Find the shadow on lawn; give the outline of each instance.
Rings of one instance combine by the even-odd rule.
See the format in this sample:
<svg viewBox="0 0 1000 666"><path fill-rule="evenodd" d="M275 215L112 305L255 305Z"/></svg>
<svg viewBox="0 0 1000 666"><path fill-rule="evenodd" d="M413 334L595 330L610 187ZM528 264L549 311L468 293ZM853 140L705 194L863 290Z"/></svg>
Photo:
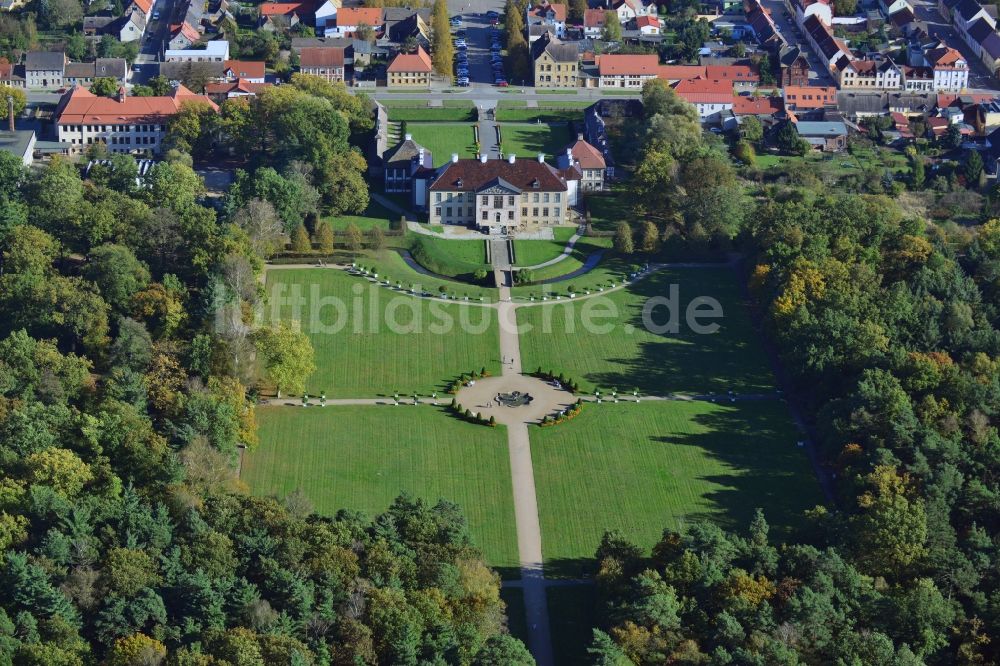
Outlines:
<svg viewBox="0 0 1000 666"><path fill-rule="evenodd" d="M637 356L630 358L612 358L607 360L619 367L618 371L585 374L584 379L606 390L613 387L624 393L636 388L646 394L727 392L748 393L773 390L774 380L765 355L728 269L688 269L683 275L675 271L666 271L637 282L629 289L643 299L622 316L636 330L645 330L642 308L649 298L667 296L671 284L679 284L678 313L679 333L658 335L656 340L639 343ZM693 298L707 296L717 299L723 307L723 317L717 320L703 319L701 324L718 323L719 331L709 334L696 334L685 322L685 310ZM666 322L668 314L667 306L660 306L653 313L653 320L659 324ZM615 331L616 335L630 335L623 331Z"/></svg>
<svg viewBox="0 0 1000 666"><path fill-rule="evenodd" d="M667 437L653 437L651 441L698 447L707 455L733 469L733 473L719 474L701 477L718 488L703 496L716 507L716 511L688 515L690 521L709 520L728 530L745 531L757 507L764 510L773 538L789 538L804 524L803 512L823 502L818 483L810 468L804 449L797 447L797 434L793 427L779 428L776 424L790 419L784 402L769 403L746 403L745 409L729 408L695 416L693 421L709 430L704 434L678 434Z"/></svg>

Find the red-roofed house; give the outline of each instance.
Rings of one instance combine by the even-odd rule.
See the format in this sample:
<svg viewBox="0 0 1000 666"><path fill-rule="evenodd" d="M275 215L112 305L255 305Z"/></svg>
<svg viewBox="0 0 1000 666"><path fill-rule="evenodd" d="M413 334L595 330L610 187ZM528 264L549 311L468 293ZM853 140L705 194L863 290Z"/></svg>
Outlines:
<svg viewBox="0 0 1000 666"><path fill-rule="evenodd" d="M556 37L561 39L565 37L566 22L567 16L567 6L564 4L552 4L544 1L542 4L530 6L526 9L526 16L525 25L540 24L549 27Z"/></svg>
<svg viewBox="0 0 1000 666"><path fill-rule="evenodd" d="M423 48L418 46L416 54L399 53L387 67L388 88L428 88L430 84L430 79L433 68L431 58Z"/></svg>
<svg viewBox="0 0 1000 666"><path fill-rule="evenodd" d="M606 162L601 152L591 144L585 141L582 134L578 134L577 139L565 148L565 152L556 157L557 166L564 170L574 166L580 170L581 174L580 190L584 192L602 191L604 188L606 168Z"/></svg>
<svg viewBox="0 0 1000 666"><path fill-rule="evenodd" d="M640 89L647 80L658 77L659 71L659 59L657 55L629 55L608 54L599 56L597 62L600 88L621 88Z"/></svg>
<svg viewBox="0 0 1000 666"><path fill-rule="evenodd" d="M924 56L929 65L933 70L934 91L960 91L968 87L969 75L969 66L963 55L955 49L942 44L937 48L927 50Z"/></svg>
<svg viewBox="0 0 1000 666"><path fill-rule="evenodd" d="M584 36L590 38L597 38L601 37L604 28L606 17L606 10L602 8L590 8L585 11L584 18Z"/></svg>
<svg viewBox="0 0 1000 666"><path fill-rule="evenodd" d="M366 25L372 28L376 33L381 32L384 25L382 8L350 7L352 8L342 8L337 11L335 18L335 26L331 28L327 23L327 36L337 36L344 37L353 35L361 25Z"/></svg>
<svg viewBox="0 0 1000 666"><path fill-rule="evenodd" d="M346 78L345 61L346 51L345 47L333 47L323 46L321 47L303 47L300 52L300 71L305 74L309 74L319 76L330 82L338 81L343 82Z"/></svg>
<svg viewBox="0 0 1000 666"><path fill-rule="evenodd" d="M263 83L265 79L265 62L261 61L250 61L228 60L224 62L224 70L223 75L227 81L232 81L241 80L252 83Z"/></svg>
<svg viewBox="0 0 1000 666"><path fill-rule="evenodd" d="M84 152L89 145L104 143L110 152L157 152L165 135L168 121L186 103L205 103L217 112L219 107L206 96L193 93L180 84L169 95L146 97L127 96L123 87L115 98L97 96L80 86L75 86L62 96L54 114L59 140L71 145L70 153Z"/></svg>
<svg viewBox="0 0 1000 666"><path fill-rule="evenodd" d="M672 85L683 80L701 77L705 77L706 71L706 67L701 65L661 65L658 70L658 78L665 80Z"/></svg>
<svg viewBox="0 0 1000 666"><path fill-rule="evenodd" d="M271 86L271 83L258 82L254 82L243 79L238 79L234 81L213 82L205 84L205 93L212 99L221 102L228 98L254 96L263 90Z"/></svg>
<svg viewBox="0 0 1000 666"><path fill-rule="evenodd" d="M731 81L703 79L688 79L679 82L674 88L678 95L693 105L698 111L700 119L704 122L717 119L722 111L732 109L736 98L733 91L733 86Z"/></svg>
<svg viewBox="0 0 1000 666"><path fill-rule="evenodd" d="M660 34L660 29L661 25L658 17L650 15L641 15L636 17L633 21L635 29L639 31L641 35L656 35Z"/></svg>
<svg viewBox="0 0 1000 666"><path fill-rule="evenodd" d="M772 116L783 111L782 98L774 96L763 97L741 96L737 96L733 103L732 112L737 117L754 115L755 116Z"/></svg>
<svg viewBox="0 0 1000 666"><path fill-rule="evenodd" d="M201 34L192 26L186 22L179 24L170 25L170 37L167 47L168 50L180 50L188 48L193 44L201 39Z"/></svg>

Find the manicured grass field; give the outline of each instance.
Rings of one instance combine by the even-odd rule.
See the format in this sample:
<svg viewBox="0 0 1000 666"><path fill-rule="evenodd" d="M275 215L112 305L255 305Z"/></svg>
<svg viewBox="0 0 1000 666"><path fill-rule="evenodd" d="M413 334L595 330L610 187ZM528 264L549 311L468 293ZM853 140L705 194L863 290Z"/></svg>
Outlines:
<svg viewBox="0 0 1000 666"><path fill-rule="evenodd" d="M626 203L627 199L617 193L605 195L589 195L585 199L587 209L590 214L591 225L598 231L614 231L619 221L629 221L633 218L629 213L628 207Z"/></svg>
<svg viewBox="0 0 1000 666"><path fill-rule="evenodd" d="M530 159L536 158L538 153L544 153L549 160L556 154L564 151L571 139L569 126L565 124L540 125L532 124L504 123L500 124L502 136L502 148L505 155L514 154L521 158Z"/></svg>
<svg viewBox="0 0 1000 666"><path fill-rule="evenodd" d="M440 107L432 108L425 106L416 106L413 102L409 102L409 106L393 106L388 109L389 120L393 122L403 121L412 122L463 122L476 120L476 113L471 102L462 107Z"/></svg>
<svg viewBox="0 0 1000 666"><path fill-rule="evenodd" d="M374 227L381 227L383 231L388 230L390 219L397 217L387 209L374 202L372 202L362 215L353 215L331 216L323 218L332 226L335 231L340 231L344 230L352 223L363 231L367 231Z"/></svg>
<svg viewBox="0 0 1000 666"><path fill-rule="evenodd" d="M568 241L578 230L574 227L558 227L553 230L554 240L514 240L515 266L533 266L551 260L563 254Z"/></svg>
<svg viewBox="0 0 1000 666"><path fill-rule="evenodd" d="M267 319L278 317L286 321L297 319L302 330L309 335L315 350L317 371L307 380L307 391L314 395L324 391L328 397L374 397L398 391L402 395L429 394L433 391L441 392L457 375L484 367L493 372L499 371L497 320L494 309L459 304L434 303L375 285L336 269L272 269L267 272ZM463 330L463 320L471 324L469 333Z"/></svg>
<svg viewBox="0 0 1000 666"><path fill-rule="evenodd" d="M412 251L413 257L427 269L439 274L452 277L472 274L479 269L489 269L486 259L486 246L484 240L457 240L421 235L415 237Z"/></svg>
<svg viewBox="0 0 1000 666"><path fill-rule="evenodd" d="M432 152L435 164L445 163L453 153L458 153L461 158L475 157L476 149L472 123L423 123L409 122L407 126L407 132L411 134L414 141Z"/></svg>
<svg viewBox="0 0 1000 666"><path fill-rule="evenodd" d="M496 120L503 122L551 123L560 122L583 121L583 110L579 108L557 107L542 107L536 108L516 108L498 109L496 113Z"/></svg>
<svg viewBox="0 0 1000 666"><path fill-rule="evenodd" d="M804 451L796 445L799 437L783 402L770 400L718 404L698 401L651 401L638 403L588 404L580 416L559 426L531 428L531 443L546 569L554 575L578 576L588 565L605 530L616 529L646 550L658 541L664 529L680 530L693 521L709 519L729 528L745 527L757 506L763 508L774 533L788 535L788 529L797 525L803 511L823 501Z"/></svg>
<svg viewBox="0 0 1000 666"><path fill-rule="evenodd" d="M401 282L406 286L418 283L422 289L438 294L443 286L450 297L461 299L467 296L471 299L480 302L488 303L497 301L497 293L496 289L448 279L444 279L426 275L418 272L408 265L396 251L386 250L378 253L368 252L356 259L357 263L377 271L381 277L389 278L393 282Z"/></svg>
<svg viewBox="0 0 1000 666"><path fill-rule="evenodd" d="M661 271L620 290L587 300L521 308L518 312L518 324L531 324L531 329L519 337L523 368L533 370L540 366L578 380L583 390L616 388L630 391L636 387L644 394L728 392L753 393L773 390L773 377L764 352L749 319L734 274L726 267ZM669 297L671 285L676 285L679 332L660 334L648 330L643 321L643 308L651 297ZM723 317L698 319L696 325L718 324L717 333L698 334L687 324L686 311L693 298L712 297L721 305ZM652 323L660 327L670 318L667 304L659 304L652 312ZM585 278L578 279L578 288L589 283ZM596 326L584 327L585 316ZM617 317L607 317L608 312L615 312Z"/></svg>
<svg viewBox="0 0 1000 666"><path fill-rule="evenodd" d="M442 498L459 504L468 520L473 537L493 566L514 569L519 565L506 434L503 427L491 428L469 424L449 416L445 408L402 406L328 406L324 408L275 407L258 410L260 447L243 458L242 476L255 494L284 496L299 488L309 497L318 512L330 515L341 509L361 510L373 516L385 510L394 498L405 491L433 503Z"/></svg>

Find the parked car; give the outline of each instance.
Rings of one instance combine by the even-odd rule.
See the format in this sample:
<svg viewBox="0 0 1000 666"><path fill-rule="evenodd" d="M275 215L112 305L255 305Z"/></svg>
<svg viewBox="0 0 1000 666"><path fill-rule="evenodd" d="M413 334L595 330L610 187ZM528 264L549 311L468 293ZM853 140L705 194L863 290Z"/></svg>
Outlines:
<svg viewBox="0 0 1000 666"><path fill-rule="evenodd" d="M469 86L469 79L466 77L458 77L456 83L457 85L461 87L465 87Z"/></svg>
<svg viewBox="0 0 1000 666"><path fill-rule="evenodd" d="M159 20L160 16L160 12L158 11L154 11L152 18L154 20Z"/></svg>
<svg viewBox="0 0 1000 666"><path fill-rule="evenodd" d="M508 82L504 79L499 79L495 81L495 85L499 87L508 87Z"/></svg>
<svg viewBox="0 0 1000 666"><path fill-rule="evenodd" d="M486 17L489 18L499 18L500 14L496 11L495 10L491 10L486 12Z"/></svg>

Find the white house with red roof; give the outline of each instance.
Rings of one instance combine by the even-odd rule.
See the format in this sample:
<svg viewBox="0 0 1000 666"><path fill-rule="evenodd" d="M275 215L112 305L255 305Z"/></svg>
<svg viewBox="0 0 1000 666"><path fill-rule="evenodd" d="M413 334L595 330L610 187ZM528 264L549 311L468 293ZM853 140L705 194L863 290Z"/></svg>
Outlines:
<svg viewBox="0 0 1000 666"><path fill-rule="evenodd" d="M641 89L645 82L658 76L660 67L658 55L636 55L604 54L597 57L597 66L600 88L610 88Z"/></svg>
<svg viewBox="0 0 1000 666"><path fill-rule="evenodd" d="M342 8L337 11L334 21L335 25L326 24L326 36L348 37L354 35L361 25L366 25L370 27L377 33L381 32L384 25L382 8L352 7L350 8Z"/></svg>
<svg viewBox="0 0 1000 666"><path fill-rule="evenodd" d="M634 28L642 35L659 35L661 30L661 24L658 16L652 15L642 15L637 17L633 20Z"/></svg>
<svg viewBox="0 0 1000 666"><path fill-rule="evenodd" d="M588 8L584 14L584 36L590 38L598 38L602 35L606 19L606 9L602 8Z"/></svg>
<svg viewBox="0 0 1000 666"><path fill-rule="evenodd" d="M678 95L693 105L697 110L702 122L718 121L722 111L731 110L737 98L733 90L733 85L731 81L706 79L699 78L680 81L674 88Z"/></svg>
<svg viewBox="0 0 1000 666"><path fill-rule="evenodd" d="M250 61L228 60L224 62L224 68L223 75L227 81L231 81L242 80L251 83L264 83L265 79L266 64L262 61Z"/></svg>
<svg viewBox="0 0 1000 666"><path fill-rule="evenodd" d="M194 93L179 84L169 95L144 97L127 96L124 87L120 88L117 96L113 98L97 96L81 86L75 86L63 95L55 110L55 124L59 141L70 145L70 153L81 153L94 144L105 144L109 152L129 153L142 152L159 152L170 119L187 103L203 103L218 111L218 106L207 96Z"/></svg>
<svg viewBox="0 0 1000 666"><path fill-rule="evenodd" d="M601 152L591 144L585 141L582 134L578 134L576 140L566 147L565 152L556 157L556 163L559 168L564 170L574 166L581 172L580 191L585 192L603 191L605 184L606 162ZM574 206L576 202L571 202Z"/></svg>
<svg viewBox="0 0 1000 666"><path fill-rule="evenodd" d="M543 2L542 4L530 6L526 9L525 25L541 24L551 29L555 36L561 39L565 37L567 14L567 6L564 4Z"/></svg>
<svg viewBox="0 0 1000 666"><path fill-rule="evenodd" d="M942 43L935 48L927 50L924 54L924 58L933 71L933 90L940 92L958 92L968 87L969 79L969 65L960 52Z"/></svg>

